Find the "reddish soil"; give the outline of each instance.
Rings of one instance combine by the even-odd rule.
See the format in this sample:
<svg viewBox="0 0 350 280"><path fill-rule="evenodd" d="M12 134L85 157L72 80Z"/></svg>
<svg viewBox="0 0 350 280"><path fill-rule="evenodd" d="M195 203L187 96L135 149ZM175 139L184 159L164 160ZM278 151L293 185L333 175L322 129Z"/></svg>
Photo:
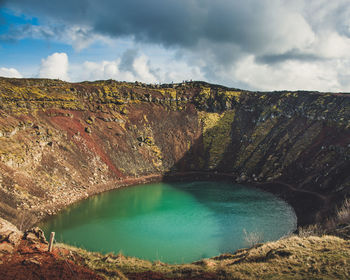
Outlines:
<svg viewBox="0 0 350 280"><path fill-rule="evenodd" d="M101 149L102 145L97 138L92 136L84 130L87 125L84 126L81 121L84 117L80 113L72 111L66 111L75 117L69 119L67 122L67 117L58 116L54 117L51 117L51 123L55 124L62 130L67 132L67 134L77 145L82 147L82 150L84 150L83 145L80 141L74 140L73 135L78 134L84 139L84 143L93 154L99 155L103 162L109 167L110 171L118 177L123 177L123 175L115 166L107 154Z"/></svg>
<svg viewBox="0 0 350 280"><path fill-rule="evenodd" d="M0 264L0 279L26 279L24 280L32 279L105 279L86 267L77 265L73 261L68 259L69 255L69 251L55 248L52 253L47 252L47 245L38 243L36 244L30 244L26 241L22 241L16 251L12 254L5 255L1 258L2 264Z"/></svg>
<svg viewBox="0 0 350 280"><path fill-rule="evenodd" d="M41 243L32 243L26 240L22 240L13 253L0 256L1 263L0 266L0 280L14 279L18 280L45 279L87 279L105 279L104 277L99 275L95 272L84 266L77 264L81 261L78 256L75 256L68 250L60 248L54 248L53 252L48 252L48 245ZM126 274L127 279L138 280L150 279L179 280L183 279L196 280L205 279L203 280L218 279L217 275L213 273L205 273L200 275L192 276L190 272L187 277L175 278L167 277L160 273L149 271L140 273L130 273Z"/></svg>

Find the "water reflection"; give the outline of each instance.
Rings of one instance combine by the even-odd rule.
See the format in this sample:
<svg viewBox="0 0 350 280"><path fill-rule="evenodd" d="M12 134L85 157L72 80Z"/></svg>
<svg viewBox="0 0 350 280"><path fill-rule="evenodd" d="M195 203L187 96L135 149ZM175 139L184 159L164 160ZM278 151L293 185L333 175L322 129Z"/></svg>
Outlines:
<svg viewBox="0 0 350 280"><path fill-rule="evenodd" d="M243 233L244 228L247 232L258 231L264 236L265 240L272 240L280 237L289 231L294 229L296 220L293 210L284 202L270 194L236 185L214 182L190 182L188 183L160 183L126 188L98 195L71 207L46 222L42 226L46 232L55 231L60 240L74 245L78 245L90 250L106 252L122 252L127 255L141 257L152 260L160 260L173 263L188 262L238 249L246 246Z"/></svg>
<svg viewBox="0 0 350 280"><path fill-rule="evenodd" d="M47 220L42 226L46 228L45 224L50 224L50 227L54 228L59 231L69 228L79 227L87 222L87 218L90 223L100 222L102 220L112 220L117 216L120 218L131 218L135 216L144 215L156 210L160 206L160 202L162 199L162 193L164 189L161 184L153 186L151 191L152 195L149 195L149 191L147 187L141 188L137 188L131 187L127 189L121 189L116 192L114 191L109 192L94 196L78 204L73 205L64 210L58 215Z"/></svg>

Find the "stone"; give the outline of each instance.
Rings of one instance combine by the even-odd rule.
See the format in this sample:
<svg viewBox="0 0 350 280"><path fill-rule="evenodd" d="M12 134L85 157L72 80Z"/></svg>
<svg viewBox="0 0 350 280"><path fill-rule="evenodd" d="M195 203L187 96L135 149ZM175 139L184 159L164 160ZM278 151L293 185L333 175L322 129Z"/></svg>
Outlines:
<svg viewBox="0 0 350 280"><path fill-rule="evenodd" d="M16 245L19 241L21 239L22 235L20 232L16 232L14 231L10 233L7 238L8 242L14 245Z"/></svg>
<svg viewBox="0 0 350 280"><path fill-rule="evenodd" d="M46 240L44 233L40 228L36 227L26 231L23 238L24 239L31 242L35 244L36 243L41 243L48 244L48 242Z"/></svg>
<svg viewBox="0 0 350 280"><path fill-rule="evenodd" d="M0 244L0 254L10 254L14 251L14 247L10 244L6 242L4 242Z"/></svg>
<svg viewBox="0 0 350 280"><path fill-rule="evenodd" d="M35 259L25 259L27 260L23 260L22 263L24 265L34 265L32 264L39 266L41 266L41 263Z"/></svg>
<svg viewBox="0 0 350 280"><path fill-rule="evenodd" d="M103 261L109 263L114 263L118 262L118 259L117 258L113 258L109 256L108 256L104 258L103 257Z"/></svg>
<svg viewBox="0 0 350 280"><path fill-rule="evenodd" d="M88 119L89 123L94 123L95 121L95 117L93 116L89 116Z"/></svg>
<svg viewBox="0 0 350 280"><path fill-rule="evenodd" d="M7 231L5 232L1 232L0 235L0 242L7 241L8 240L8 236L11 232L12 231Z"/></svg>
<svg viewBox="0 0 350 280"><path fill-rule="evenodd" d="M0 242L4 242L5 241L14 245L16 245L22 237L23 233L17 229L18 228L9 222L1 218L0 219Z"/></svg>
<svg viewBox="0 0 350 280"><path fill-rule="evenodd" d="M38 240L37 236L33 233L29 232L25 237L26 240L32 242L32 243L36 243Z"/></svg>
<svg viewBox="0 0 350 280"><path fill-rule="evenodd" d="M126 115L128 112L128 111L124 106L120 111L120 112L122 115Z"/></svg>

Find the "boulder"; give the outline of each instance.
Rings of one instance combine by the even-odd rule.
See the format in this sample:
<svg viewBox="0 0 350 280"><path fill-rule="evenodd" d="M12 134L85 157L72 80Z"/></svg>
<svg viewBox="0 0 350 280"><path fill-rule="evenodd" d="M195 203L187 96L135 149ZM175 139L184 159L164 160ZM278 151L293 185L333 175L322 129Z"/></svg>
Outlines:
<svg viewBox="0 0 350 280"><path fill-rule="evenodd" d="M23 239L29 241L34 244L37 243L41 243L48 244L48 242L46 240L44 233L40 228L36 227L26 231L24 234Z"/></svg>
<svg viewBox="0 0 350 280"><path fill-rule="evenodd" d="M0 242L4 242L9 243L13 245L15 245L19 242L23 235L23 233L17 229L18 228L9 222L1 218L0 219Z"/></svg>
<svg viewBox="0 0 350 280"><path fill-rule="evenodd" d="M0 244L0 256L4 254L10 254L14 251L14 247L10 244L5 242L1 243Z"/></svg>

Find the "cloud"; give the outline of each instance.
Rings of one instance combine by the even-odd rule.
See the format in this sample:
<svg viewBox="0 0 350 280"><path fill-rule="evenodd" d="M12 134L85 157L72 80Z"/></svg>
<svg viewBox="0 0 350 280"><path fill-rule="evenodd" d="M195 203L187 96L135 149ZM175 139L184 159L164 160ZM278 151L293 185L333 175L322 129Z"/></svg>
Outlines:
<svg viewBox="0 0 350 280"><path fill-rule="evenodd" d="M291 50L291 51L281 54L275 54L258 56L256 57L256 61L264 64L271 64L283 62L292 60L299 61L306 61L311 62L319 60L323 59L322 58L322 57L315 54L309 54L301 53L295 50Z"/></svg>
<svg viewBox="0 0 350 280"><path fill-rule="evenodd" d="M98 62L86 61L82 64L74 65L71 66L72 72L72 81L93 80L114 79L119 80L134 81L135 77L132 73L128 72L120 72L119 67L119 59L114 61L104 61Z"/></svg>
<svg viewBox="0 0 350 280"><path fill-rule="evenodd" d="M243 82L250 88L264 90L303 90L334 91L350 91L350 70L347 69L350 64L350 60L340 64L331 60L326 63L322 62L298 61L291 60L284 63L273 65L257 63L252 55L243 59L236 66L231 73L236 79Z"/></svg>
<svg viewBox="0 0 350 280"><path fill-rule="evenodd" d="M39 77L44 78L51 78L65 80L69 80L68 73L68 68L69 64L68 61L68 57L66 53L55 53L45 58L47 59L42 59L40 68L39 73Z"/></svg>
<svg viewBox="0 0 350 280"><path fill-rule="evenodd" d="M205 64L210 65L213 61L219 65L233 63L246 54L253 54L257 56L268 55L279 55L296 50L301 52L312 44L317 36L307 19L310 13L304 12L307 1L297 1L273 0L268 1L254 0L239 1L225 0L152 0L146 1L142 0L120 1L109 0L93 1L77 0L73 1L61 0L54 0L47 2L36 0L6 0L6 6L18 12L32 15L39 18L48 25L55 22L56 26L51 28L58 34L74 34L69 36L73 45L79 45L78 49L88 45L97 36L118 38L125 37L132 38L137 42L144 42L161 45L166 48L178 49L196 54L204 54L211 59ZM70 28L70 32L65 31Z"/></svg>
<svg viewBox="0 0 350 280"><path fill-rule="evenodd" d="M151 0L147 1L141 0L123 1L105 0L97 2L93 1L78 0L74 1L54 0L47 2L36 0L27 1L23 0L12 0L7 2L7 6L17 11L30 14L49 21L56 20L57 23L76 26L83 26L95 33L116 37L131 36L137 41L160 44L166 47L180 47L189 49L206 47L198 44L203 40L235 45L244 51L253 52L264 52L273 51L282 52L307 45L313 40L314 34L305 18L294 8L294 4L288 4L288 1L276 0L267 1L253 0L240 1L224 0L213 1L209 0Z"/></svg>
<svg viewBox="0 0 350 280"><path fill-rule="evenodd" d="M149 59L145 54L138 55L137 51L133 49L129 50L126 50L124 54L119 58L115 60L111 61L104 61L98 62L86 61L81 65L72 65L73 79L77 81L82 80L88 80L111 79L130 81L136 81L136 80L148 83L152 83L159 82L159 77L156 77L155 72L150 64Z"/></svg>
<svg viewBox="0 0 350 280"><path fill-rule="evenodd" d="M114 60L106 61L108 60L94 62L92 61L86 61L81 64L71 64L69 67L70 77L72 81L92 80L111 79L133 82L134 81L141 81L147 83L170 82L191 79L203 80L204 77L199 68L194 66L191 67L182 61L154 60L153 61L146 55L135 49L127 49L121 56Z"/></svg>
<svg viewBox="0 0 350 280"><path fill-rule="evenodd" d="M348 89L347 79L350 56L350 6L348 0L297 0L293 1L283 0L247 0L243 1L237 0L134 0L126 1L104 0L97 1L75 0L53 0L49 1L33 0L4 0L5 7L19 14L38 18L39 25L17 25L1 36L3 40L19 40L27 37L61 41L71 45L78 51L92 46L94 42L106 43L110 40L123 38L132 42L122 56L115 60L93 62L89 60L85 64L86 71L79 70L82 66L76 65L72 66L77 71L70 71L72 78L97 79L110 78L130 80L159 81L163 82L174 79L202 78L210 81L237 87L242 86L254 89L300 88L329 90L334 89ZM146 46L155 46L167 51L169 58L168 63L157 61L157 53L150 55L139 52Z"/></svg>
<svg viewBox="0 0 350 280"><path fill-rule="evenodd" d="M141 78L142 80L143 81L148 83L157 82L158 80L155 76L155 71L152 71L149 64L149 58L144 55L143 55L136 58L135 59L133 63L133 69L135 70L136 76Z"/></svg>
<svg viewBox="0 0 350 280"><path fill-rule="evenodd" d="M76 81L87 80L93 80L112 79L129 81L133 81L137 80L146 82L148 81L149 65L146 64L146 68L142 70L135 68L139 66L138 59L139 61L139 57L136 50L132 49L130 50L126 50L122 56L114 60L108 61L107 60L95 62L91 61L85 61L84 63L80 64L71 65L70 67L72 71L72 80ZM156 82L155 77L151 82Z"/></svg>
<svg viewBox="0 0 350 280"><path fill-rule="evenodd" d="M14 68L9 68L1 67L0 70L0 76L4 77L21 78L22 78L22 76L20 72Z"/></svg>
<svg viewBox="0 0 350 280"><path fill-rule="evenodd" d="M133 72L134 70L134 64L133 66L134 61L138 54L138 50L136 49L129 49L125 51L121 59L120 64L119 66L121 71L126 71Z"/></svg>
<svg viewBox="0 0 350 280"><path fill-rule="evenodd" d="M27 38L32 38L36 39L41 38L48 39L48 40L56 37L58 32L59 34L60 32L60 28L52 28L45 26L38 26L29 24L25 24L23 25L15 26L13 25L9 27L9 31L6 33L0 35L0 40L3 41L15 41Z"/></svg>
<svg viewBox="0 0 350 280"><path fill-rule="evenodd" d="M97 41L102 41L108 43L109 39L108 37L97 34L92 31L91 28L82 26L66 26L62 24L57 25L51 24L43 26L41 25L24 24L22 25L11 25L7 33L0 34L0 42L16 42L16 41L29 38L34 39L42 39L50 41L58 41L63 42L69 44L73 46L75 50L80 51L88 47L92 44Z"/></svg>
<svg viewBox="0 0 350 280"><path fill-rule="evenodd" d="M88 47L92 44L97 41L101 41L106 42L109 40L104 36L102 36L93 32L89 27L75 26L69 26L71 27L66 27L61 29L65 31L61 33L61 40L69 44L70 43L72 44L75 50L80 51Z"/></svg>

